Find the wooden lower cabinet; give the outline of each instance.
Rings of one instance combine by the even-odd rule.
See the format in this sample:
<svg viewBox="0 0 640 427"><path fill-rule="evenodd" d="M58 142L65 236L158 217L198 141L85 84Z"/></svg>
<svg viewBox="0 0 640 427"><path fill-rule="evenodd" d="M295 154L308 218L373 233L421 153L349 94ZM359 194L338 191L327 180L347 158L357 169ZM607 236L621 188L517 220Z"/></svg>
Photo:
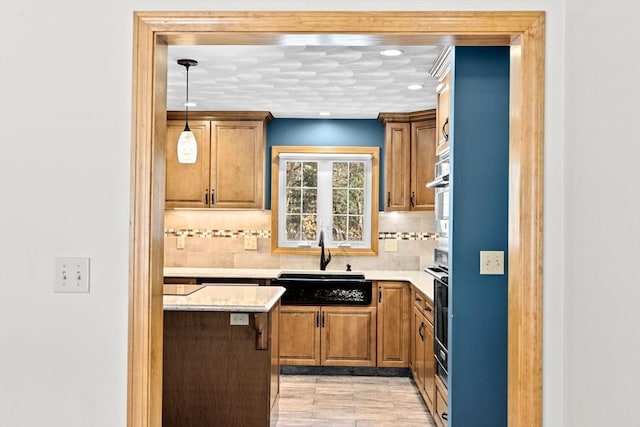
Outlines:
<svg viewBox="0 0 640 427"><path fill-rule="evenodd" d="M378 281L378 307L377 350L377 367L409 367L410 329L410 291L409 284L405 282Z"/></svg>
<svg viewBox="0 0 640 427"><path fill-rule="evenodd" d="M428 408L434 417L436 416L436 399L435 370L436 362L434 356L434 338L433 309L431 301L420 293L413 290L412 292L414 304L413 307L411 329L412 333L411 344L411 366L413 377Z"/></svg>
<svg viewBox="0 0 640 427"><path fill-rule="evenodd" d="M435 405L434 410L432 413L437 425L440 427L448 427L448 393L447 389L440 379L440 378L436 376L435 381L436 388L435 397Z"/></svg>
<svg viewBox="0 0 640 427"><path fill-rule="evenodd" d="M280 363L285 365L336 366L364 366L369 367L376 366L376 307L290 306L282 306L280 314Z"/></svg>
<svg viewBox="0 0 640 427"><path fill-rule="evenodd" d="M278 354L279 304L268 313L248 313L249 325L230 325L230 312L196 311L164 311L163 350L162 425L180 427L225 426L268 427L271 423L271 413L279 393L279 376L280 368Z"/></svg>

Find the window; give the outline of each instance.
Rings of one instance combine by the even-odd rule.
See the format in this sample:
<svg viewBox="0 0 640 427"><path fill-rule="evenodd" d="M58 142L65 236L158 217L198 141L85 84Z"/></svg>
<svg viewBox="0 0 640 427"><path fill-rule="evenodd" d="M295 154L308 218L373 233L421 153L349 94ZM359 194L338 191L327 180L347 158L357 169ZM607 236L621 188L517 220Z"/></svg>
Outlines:
<svg viewBox="0 0 640 427"><path fill-rule="evenodd" d="M372 221L377 212L378 148L314 147L273 147L272 212L272 249L276 252L286 252L303 253L316 248L321 230L323 231L325 247L341 248L340 254L374 253L377 249L377 221Z"/></svg>

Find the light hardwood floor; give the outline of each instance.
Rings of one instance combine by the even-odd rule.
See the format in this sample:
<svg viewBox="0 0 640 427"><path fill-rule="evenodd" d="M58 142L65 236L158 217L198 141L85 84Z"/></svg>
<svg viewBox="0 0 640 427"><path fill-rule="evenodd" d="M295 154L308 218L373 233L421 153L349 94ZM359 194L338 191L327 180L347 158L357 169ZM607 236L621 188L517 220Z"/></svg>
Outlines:
<svg viewBox="0 0 640 427"><path fill-rule="evenodd" d="M276 410L271 415L277 419L276 427L322 427L435 427L435 423L428 411L415 385L410 378L404 377L286 375L281 375L280 395Z"/></svg>

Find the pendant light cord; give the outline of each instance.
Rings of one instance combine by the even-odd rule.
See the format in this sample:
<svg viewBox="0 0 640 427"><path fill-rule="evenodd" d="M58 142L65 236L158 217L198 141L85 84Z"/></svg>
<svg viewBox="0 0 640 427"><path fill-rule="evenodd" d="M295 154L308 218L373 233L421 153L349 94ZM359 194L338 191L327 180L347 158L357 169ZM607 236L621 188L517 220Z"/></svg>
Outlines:
<svg viewBox="0 0 640 427"><path fill-rule="evenodd" d="M186 114L185 119L185 127L184 131L190 131L190 129L188 123L189 100L188 93L189 95L189 93L189 64L185 65L186 71L186 97L185 110Z"/></svg>

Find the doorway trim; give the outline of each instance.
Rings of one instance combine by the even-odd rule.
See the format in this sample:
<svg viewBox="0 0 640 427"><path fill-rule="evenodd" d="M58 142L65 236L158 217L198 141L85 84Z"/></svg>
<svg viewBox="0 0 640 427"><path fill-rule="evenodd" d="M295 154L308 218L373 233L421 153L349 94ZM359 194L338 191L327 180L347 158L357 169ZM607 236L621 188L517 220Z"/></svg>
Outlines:
<svg viewBox="0 0 640 427"><path fill-rule="evenodd" d="M163 273L166 97L167 46L171 44L280 44L310 36L326 39L380 44L501 45L511 47L510 96L508 295L508 426L513 427L542 426L542 287L544 83L544 12L135 12L134 17L134 37L129 290L129 315L127 425L131 427L161 427L162 389L162 295Z"/></svg>

